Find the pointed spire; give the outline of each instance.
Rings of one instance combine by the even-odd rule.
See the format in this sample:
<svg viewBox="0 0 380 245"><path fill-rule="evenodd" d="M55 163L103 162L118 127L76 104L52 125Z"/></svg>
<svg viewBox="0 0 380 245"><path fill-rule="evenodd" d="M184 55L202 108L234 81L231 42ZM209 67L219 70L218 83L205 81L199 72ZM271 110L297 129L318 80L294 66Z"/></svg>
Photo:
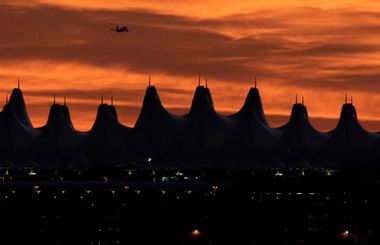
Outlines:
<svg viewBox="0 0 380 245"><path fill-rule="evenodd" d="M53 99L53 103L55 106L56 102L56 95L54 93Z"/></svg>
<svg viewBox="0 0 380 245"><path fill-rule="evenodd" d="M66 96L64 96L64 106L66 106Z"/></svg>
<svg viewBox="0 0 380 245"><path fill-rule="evenodd" d="M347 104L347 92L345 95L345 104Z"/></svg>
<svg viewBox="0 0 380 245"><path fill-rule="evenodd" d="M206 76L205 81L206 88L208 88L208 80Z"/></svg>
<svg viewBox="0 0 380 245"><path fill-rule="evenodd" d="M17 88L20 89L20 78L18 76L18 81Z"/></svg>
<svg viewBox="0 0 380 245"><path fill-rule="evenodd" d="M151 75L149 75L149 77L148 84L150 88L151 85Z"/></svg>
<svg viewBox="0 0 380 245"><path fill-rule="evenodd" d="M103 93L101 96L101 104L103 104L104 100Z"/></svg>
<svg viewBox="0 0 380 245"><path fill-rule="evenodd" d="M113 96L111 96L111 106L113 106Z"/></svg>
<svg viewBox="0 0 380 245"><path fill-rule="evenodd" d="M198 78L198 88L200 86L201 82L201 75L199 75Z"/></svg>
<svg viewBox="0 0 380 245"><path fill-rule="evenodd" d="M302 96L302 105L304 105L304 96Z"/></svg>
<svg viewBox="0 0 380 245"><path fill-rule="evenodd" d="M257 88L257 81L255 76L254 87L255 88Z"/></svg>
<svg viewBox="0 0 380 245"><path fill-rule="evenodd" d="M298 104L298 94L296 94L296 99L295 103Z"/></svg>

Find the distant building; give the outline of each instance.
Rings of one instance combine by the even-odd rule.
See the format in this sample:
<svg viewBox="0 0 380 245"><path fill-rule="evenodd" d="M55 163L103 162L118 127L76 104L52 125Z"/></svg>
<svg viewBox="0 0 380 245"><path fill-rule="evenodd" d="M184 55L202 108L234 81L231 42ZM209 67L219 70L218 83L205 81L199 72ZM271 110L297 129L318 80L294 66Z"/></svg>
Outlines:
<svg viewBox="0 0 380 245"><path fill-rule="evenodd" d="M40 128L33 127L28 116L21 89L16 87L0 113L0 167L29 167L52 168L109 167L142 165L157 168L180 167L232 167L257 168L295 168L299 169L320 168L326 169L357 168L373 169L380 167L380 138L378 134L367 132L358 122L354 105L345 101L337 127L330 132L324 133L314 128L309 121L307 109L302 98L302 104L295 100L289 122L278 128L272 128L268 125L261 102L259 91L256 87L250 89L245 102L240 111L229 116L221 116L214 108L210 89L199 84L196 89L189 114L180 116L171 114L162 105L156 88L149 84L138 120L132 129L119 123L113 100L110 106L101 101L93 127L87 132L79 132L73 126L65 99L64 105L57 104L54 99L46 125Z"/></svg>

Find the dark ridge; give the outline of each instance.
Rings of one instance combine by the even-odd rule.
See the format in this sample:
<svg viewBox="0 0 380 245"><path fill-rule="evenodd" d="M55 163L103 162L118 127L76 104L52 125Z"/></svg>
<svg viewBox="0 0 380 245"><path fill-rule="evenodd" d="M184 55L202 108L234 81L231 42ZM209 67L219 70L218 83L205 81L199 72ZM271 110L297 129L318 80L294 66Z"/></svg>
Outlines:
<svg viewBox="0 0 380 245"><path fill-rule="evenodd" d="M205 90L207 94L209 101L210 104L213 109L214 107L213 101L210 90L206 87Z"/></svg>
<svg viewBox="0 0 380 245"><path fill-rule="evenodd" d="M46 167L64 167L65 162L71 159L78 151L86 135L76 131L68 121L67 114L68 110L66 111L63 106L54 103L51 107L46 125L42 129L40 137L38 138L35 150L35 157L38 163Z"/></svg>
<svg viewBox="0 0 380 245"><path fill-rule="evenodd" d="M16 114L14 104L7 103L3 108L1 122L1 149L7 149L7 156L15 162L19 163L25 160L27 156L31 151L36 139L39 135L39 131L20 122L20 117Z"/></svg>
<svg viewBox="0 0 380 245"><path fill-rule="evenodd" d="M100 104L98 108L96 119L88 135L84 145L84 150L86 153L86 157L93 162L99 164L104 164L116 158L119 158L121 154L121 148L123 143L126 139L130 133L131 129L119 123L117 119L117 114L115 106L110 106L106 104Z"/></svg>
<svg viewBox="0 0 380 245"><path fill-rule="evenodd" d="M248 107L256 114L256 116L264 125L269 126L269 125L265 116L261 99L259 91L257 88L250 88L250 89L247 96L245 101L241 109L236 113L230 116L233 118L238 119L245 108Z"/></svg>
<svg viewBox="0 0 380 245"><path fill-rule="evenodd" d="M310 124L309 121L308 114L306 106L303 105L299 103L297 103L293 105L290 118L289 124L293 124L304 123Z"/></svg>
<svg viewBox="0 0 380 245"><path fill-rule="evenodd" d="M149 86L146 91L142 108L134 128L132 136L127 145L128 149L126 150L133 149L137 157L143 157L148 158L152 157L159 158L169 158L175 154L174 150L176 137L183 126L184 119L181 117L173 115L170 113L163 107L156 89L154 86Z"/></svg>
<svg viewBox="0 0 380 245"><path fill-rule="evenodd" d="M21 123L27 127L32 127L32 124L28 115L25 104L22 91L18 88L14 88L10 97L9 101L9 105L15 113L18 119Z"/></svg>
<svg viewBox="0 0 380 245"><path fill-rule="evenodd" d="M118 121L118 116L115 106L111 105L109 105L109 110L112 117L117 121Z"/></svg>
<svg viewBox="0 0 380 245"><path fill-rule="evenodd" d="M289 122L279 129L283 131L282 144L282 152L284 160L288 162L293 162L304 163L308 162L318 161L324 156L322 151L326 143L328 138L328 134L321 133L312 126L309 120L308 115L307 108L303 104L297 103L293 105L293 106Z"/></svg>
<svg viewBox="0 0 380 245"><path fill-rule="evenodd" d="M341 127L341 126L350 124L351 123L358 124L357 117L356 109L354 105L352 104L347 103L343 105L341 111L340 116L337 127Z"/></svg>
<svg viewBox="0 0 380 245"><path fill-rule="evenodd" d="M74 129L74 126L72 122L71 117L69 110L69 109L66 105L62 105L61 107L62 115L66 122L70 127Z"/></svg>
<svg viewBox="0 0 380 245"><path fill-rule="evenodd" d="M188 157L195 157L197 158L204 157L208 158L216 154L218 150L233 131L236 126L236 122L230 118L221 116L217 114L213 107L211 96L209 90L202 86L197 86L193 99L190 111L186 119L185 130L181 137L182 139L182 153Z"/></svg>
<svg viewBox="0 0 380 245"><path fill-rule="evenodd" d="M214 110L212 99L211 95L209 90L203 86L198 86L196 89L192 102L191 108L189 114L190 115L200 113L200 111L209 111L212 113L217 114Z"/></svg>
<svg viewBox="0 0 380 245"><path fill-rule="evenodd" d="M238 125L231 137L227 139L221 151L220 155L221 155L230 159L240 159L239 161L247 162L250 158L251 160L255 159L257 160L248 162L248 164L258 162L262 165L266 162L260 160L273 159L280 157L276 153L278 147L279 139L281 135L281 131L276 129L272 129L266 125L265 117L262 117L262 108L257 88L251 88L247 96L244 104L238 113L233 116L234 118L238 120Z"/></svg>
<svg viewBox="0 0 380 245"><path fill-rule="evenodd" d="M21 90L17 88L13 90L12 95L0 114L0 165L31 166L40 165L44 167L66 167L76 159L86 165L90 162L104 163L116 166L127 162L131 164L144 162L151 157L151 166L164 167L195 165L228 166L235 165L253 167L273 168L286 163L288 167L295 168L324 167L322 166L362 167L375 166L380 160L380 135L366 131L358 122L355 107L347 102L343 105L340 118L335 129L328 133L322 133L315 129L309 121L307 109L303 104L297 103L293 106L289 122L278 129L273 129L268 126L264 113L258 88L250 88L244 104L238 113L227 117L220 115L215 111L210 90L202 85L196 88L189 113L182 117L171 114L163 107L155 86L148 86L146 91L140 114L133 130L119 123L115 106L102 103L99 107L94 125L88 135L75 130L68 107L64 105L52 104L46 125L37 130L33 128L26 110L25 104Z"/></svg>
<svg viewBox="0 0 380 245"><path fill-rule="evenodd" d="M357 115L356 110L354 105L350 103L345 103L342 107L340 118L338 122L337 127L331 132L331 136L329 142L327 151L329 155L337 161L337 162L350 167L361 167L359 163L361 163L362 159L366 159L376 144L379 140L379 136L377 134L373 134L365 130L360 124L357 119Z"/></svg>

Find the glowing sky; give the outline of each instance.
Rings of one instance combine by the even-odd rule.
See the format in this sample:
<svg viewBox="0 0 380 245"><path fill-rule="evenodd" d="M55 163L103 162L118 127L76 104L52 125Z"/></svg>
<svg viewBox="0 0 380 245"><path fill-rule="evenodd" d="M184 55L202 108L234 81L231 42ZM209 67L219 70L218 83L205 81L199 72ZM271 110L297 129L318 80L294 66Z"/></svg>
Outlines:
<svg viewBox="0 0 380 245"><path fill-rule="evenodd" d="M54 94L60 98L67 95L74 123L78 129L88 130L93 122L101 93L107 98L114 96L121 121L132 127L138 115L147 83L148 75L152 73L153 83L157 87L164 105L172 112L182 114L188 111L199 74L207 76L217 111L227 114L237 111L242 105L249 88L253 84L252 77L257 77L265 111L274 126L287 122L296 92L304 96L312 121L317 128L329 130L335 126L346 92L353 96L359 117L367 129L380 131L380 37L380 2L373 0L310 1L260 0L255 1L199 0L185 1L159 0L112 0L0 0L0 96L6 97L20 77L29 112L36 127L46 123L49 108ZM122 34L105 31L116 23L129 25L131 32Z"/></svg>

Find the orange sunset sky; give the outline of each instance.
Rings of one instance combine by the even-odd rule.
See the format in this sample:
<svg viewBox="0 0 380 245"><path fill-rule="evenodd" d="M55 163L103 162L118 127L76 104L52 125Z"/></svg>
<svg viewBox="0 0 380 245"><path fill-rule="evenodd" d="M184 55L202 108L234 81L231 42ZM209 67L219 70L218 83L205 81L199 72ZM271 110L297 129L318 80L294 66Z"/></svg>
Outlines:
<svg viewBox="0 0 380 245"><path fill-rule="evenodd" d="M177 114L185 114L189 109L199 74L207 76L217 112L229 114L240 108L253 81L252 77L257 77L265 111L273 127L287 122L296 93L304 96L313 125L322 130L331 130L336 124L346 92L353 96L361 123L369 130L380 132L380 0L331 0L327 1L271 0L242 1L216 0L159 0L19 0L0 0L0 97L5 98L16 85L19 76L31 119L36 127L45 124L49 108L56 93L59 103L67 96L76 129L88 130L93 123L101 94L108 98L114 96L120 120L130 126L134 125L141 106L149 74L158 90L164 106L170 111ZM117 23L128 26L131 31L127 33L106 32L107 28Z"/></svg>

